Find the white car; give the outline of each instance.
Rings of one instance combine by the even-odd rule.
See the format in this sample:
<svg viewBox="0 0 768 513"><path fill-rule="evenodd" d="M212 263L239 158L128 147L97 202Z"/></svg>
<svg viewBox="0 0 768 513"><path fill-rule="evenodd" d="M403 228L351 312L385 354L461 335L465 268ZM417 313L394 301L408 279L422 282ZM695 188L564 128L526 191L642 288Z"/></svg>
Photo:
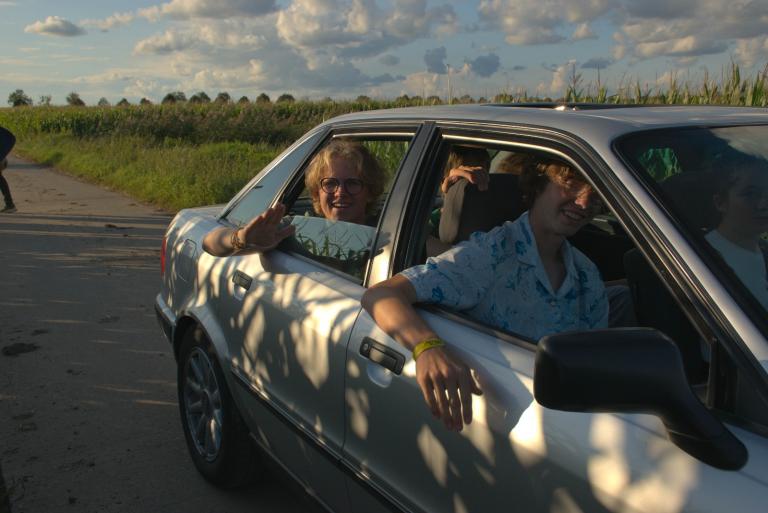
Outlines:
<svg viewBox="0 0 768 513"><path fill-rule="evenodd" d="M170 224L163 244L162 285L155 304L158 317L177 357L181 422L195 466L212 482L227 486L247 482L265 455L275 460L328 510L343 512L403 511L414 512L764 512L768 503L768 329L765 237L768 230L768 110L743 108L472 105L363 112L334 118L313 129L262 170L226 205L182 210ZM522 211L514 168L506 166L514 156L557 158L578 170L600 195L606 209L570 241L596 263L609 287L625 285L624 319L603 330L551 334L538 341L480 322L464 313L431 306L419 307L420 316L468 363L485 394L473 398L474 421L459 433L447 430L428 410L415 379L415 362L408 351L376 326L359 302L365 289L456 244L473 232L514 219ZM366 225L327 221L314 212L302 178L309 160L335 137L359 141L375 155L388 177L373 220ZM297 226L295 237L268 253L213 257L202 250L202 238L215 227L241 225L279 201L287 206L288 220ZM461 180L443 197L439 190L449 152L470 147L488 152L491 185L486 193ZM736 260L712 238L734 217L731 223L745 238L749 259Z"/></svg>

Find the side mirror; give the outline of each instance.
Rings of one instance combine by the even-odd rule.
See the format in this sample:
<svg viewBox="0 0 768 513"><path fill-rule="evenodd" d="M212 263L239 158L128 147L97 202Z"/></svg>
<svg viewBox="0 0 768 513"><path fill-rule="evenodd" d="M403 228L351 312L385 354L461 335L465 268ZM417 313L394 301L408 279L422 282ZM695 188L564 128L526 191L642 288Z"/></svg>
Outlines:
<svg viewBox="0 0 768 513"><path fill-rule="evenodd" d="M543 406L556 410L584 412L649 413L659 416L666 427L670 440L683 450L698 459L715 467L727 470L737 470L746 463L748 456L746 448L698 399L687 381L680 353L674 342L660 332L647 328L626 328L562 333L545 337L540 341L537 350L534 378L534 398Z"/></svg>

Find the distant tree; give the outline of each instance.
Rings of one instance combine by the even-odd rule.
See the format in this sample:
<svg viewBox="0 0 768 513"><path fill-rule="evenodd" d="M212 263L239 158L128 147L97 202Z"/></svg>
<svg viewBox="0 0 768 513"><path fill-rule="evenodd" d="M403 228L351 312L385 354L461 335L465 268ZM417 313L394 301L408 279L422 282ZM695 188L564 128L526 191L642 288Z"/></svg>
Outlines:
<svg viewBox="0 0 768 513"><path fill-rule="evenodd" d="M249 104L250 102L249 98L246 96L244 95L240 97L237 102L239 104Z"/></svg>
<svg viewBox="0 0 768 513"><path fill-rule="evenodd" d="M85 102L83 101L78 93L73 91L68 94L66 98L67 104L71 106L80 107L85 106Z"/></svg>
<svg viewBox="0 0 768 513"><path fill-rule="evenodd" d="M231 97L229 93L227 92L219 92L216 97L214 101L215 103L220 104L227 104L232 102Z"/></svg>
<svg viewBox="0 0 768 513"><path fill-rule="evenodd" d="M327 96L320 100L325 103L333 103L334 101L331 97Z"/></svg>
<svg viewBox="0 0 768 513"><path fill-rule="evenodd" d="M144 106L148 105L152 105L152 101L145 97L143 97L138 104Z"/></svg>
<svg viewBox="0 0 768 513"><path fill-rule="evenodd" d="M409 98L407 94L403 94L395 99L396 104L410 104L411 99Z"/></svg>
<svg viewBox="0 0 768 513"><path fill-rule="evenodd" d="M459 102L463 104L470 104L475 103L475 100L468 94L464 94L466 95L462 95L459 99Z"/></svg>
<svg viewBox="0 0 768 513"><path fill-rule="evenodd" d="M355 101L359 103L369 103L371 102L371 98L365 95L359 95L356 99Z"/></svg>
<svg viewBox="0 0 768 513"><path fill-rule="evenodd" d="M46 106L50 106L52 98L52 96L50 95L40 95L39 105Z"/></svg>
<svg viewBox="0 0 768 513"><path fill-rule="evenodd" d="M130 104L130 103L126 98L122 98L116 105L119 107L123 107L131 105Z"/></svg>
<svg viewBox="0 0 768 513"><path fill-rule="evenodd" d="M163 104L169 104L182 103L188 101L184 93L180 91L173 92L167 93L161 102Z"/></svg>
<svg viewBox="0 0 768 513"><path fill-rule="evenodd" d="M488 103L488 100L484 97L480 97L477 102L478 103Z"/></svg>
<svg viewBox="0 0 768 513"><path fill-rule="evenodd" d="M271 103L271 99L270 98L267 94L263 93L259 94L255 101L258 104L262 104Z"/></svg>
<svg viewBox="0 0 768 513"><path fill-rule="evenodd" d="M285 93L281 95L280 95L276 101L276 103L282 103L284 102L291 103L295 102L295 99L291 94Z"/></svg>
<svg viewBox="0 0 768 513"><path fill-rule="evenodd" d="M109 101L104 97L101 97L98 101L97 105L101 107L106 107L111 105Z"/></svg>
<svg viewBox="0 0 768 513"><path fill-rule="evenodd" d="M196 94L195 94L189 99L190 103L201 104L205 104L210 103L211 99L210 98L205 92L202 91Z"/></svg>
<svg viewBox="0 0 768 513"><path fill-rule="evenodd" d="M9 94L8 100L8 104L14 107L27 106L31 106L33 103L31 98L25 94L22 89L18 89L13 92Z"/></svg>
<svg viewBox="0 0 768 513"><path fill-rule="evenodd" d="M443 103L440 97L435 95L430 95L432 96L427 97L425 101L427 105L440 105Z"/></svg>
<svg viewBox="0 0 768 513"><path fill-rule="evenodd" d="M505 93L501 93L496 95L495 95L493 99L493 103L512 103L514 100L513 96L509 94Z"/></svg>

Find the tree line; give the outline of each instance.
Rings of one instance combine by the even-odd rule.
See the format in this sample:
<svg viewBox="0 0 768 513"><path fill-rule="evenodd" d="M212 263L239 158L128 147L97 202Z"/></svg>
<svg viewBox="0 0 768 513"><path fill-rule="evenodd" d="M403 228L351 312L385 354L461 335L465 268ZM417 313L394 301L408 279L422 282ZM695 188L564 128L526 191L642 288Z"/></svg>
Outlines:
<svg viewBox="0 0 768 513"><path fill-rule="evenodd" d="M219 92L213 100L204 92L195 93L188 99L183 91L174 91L166 94L161 101L161 105L170 105L180 103L203 104L213 103L222 104L230 104L235 102L228 92ZM21 89L17 89L9 94L7 102L10 106L15 107L33 106L33 99ZM70 92L65 99L68 106L81 107L87 105L77 92ZM257 104L268 104L272 102L271 98L265 93L260 93L253 102ZM276 103L296 102L294 96L285 92L277 98ZM49 106L52 98L50 95L42 95L36 105ZM96 104L101 107L108 107L112 104L103 96ZM127 106L132 104L125 98L123 98L114 105L119 106ZM139 105L152 105L153 101L145 97L138 102ZM251 103L250 99L244 95L237 100L238 104Z"/></svg>

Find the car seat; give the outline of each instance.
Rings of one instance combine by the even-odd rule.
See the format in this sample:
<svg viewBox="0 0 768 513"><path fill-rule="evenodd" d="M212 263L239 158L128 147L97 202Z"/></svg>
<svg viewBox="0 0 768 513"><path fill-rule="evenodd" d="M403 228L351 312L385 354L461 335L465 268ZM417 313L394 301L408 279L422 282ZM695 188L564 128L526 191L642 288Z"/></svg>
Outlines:
<svg viewBox="0 0 768 513"><path fill-rule="evenodd" d="M518 183L518 176L509 174L500 174L490 173L488 190L482 191L465 179L461 179L451 186L445 196L438 230L439 238L430 236L427 241L427 256L434 256L443 252L459 242L467 240L472 233L478 231L488 231L506 221L515 219L525 211Z"/></svg>

